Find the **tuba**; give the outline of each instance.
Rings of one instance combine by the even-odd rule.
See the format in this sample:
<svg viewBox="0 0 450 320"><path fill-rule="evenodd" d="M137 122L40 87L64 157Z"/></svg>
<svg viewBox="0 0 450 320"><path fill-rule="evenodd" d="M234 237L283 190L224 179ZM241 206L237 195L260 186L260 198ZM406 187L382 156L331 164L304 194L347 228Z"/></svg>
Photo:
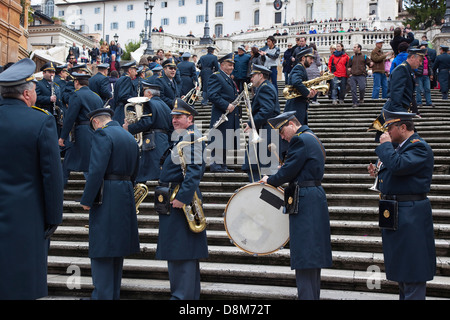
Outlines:
<svg viewBox="0 0 450 320"><path fill-rule="evenodd" d="M336 77L332 74L327 72L328 73L325 73L321 76L311 80L305 81L302 83L309 89L313 89L320 92L324 95L329 91L329 84L319 84L323 81L330 80ZM283 95L287 100L295 98L302 96L301 95L295 87L291 85L286 85L284 89L283 90Z"/></svg>
<svg viewBox="0 0 450 320"><path fill-rule="evenodd" d="M206 229L206 219L203 210L201 201L196 192L195 191L191 204L187 205L183 205L183 211L187 220L190 230L195 233L199 233ZM207 140L207 136L203 136L198 139L192 142L188 141L182 141L177 144L177 150L180 160L183 176L185 176L186 172L186 162L184 157L183 148L188 145ZM170 198L171 203L174 200L179 190L180 186L181 185L177 185L172 194Z"/></svg>
<svg viewBox="0 0 450 320"><path fill-rule="evenodd" d="M128 103L124 107L125 120L128 124L132 124L137 122L144 116L143 111L143 104L149 101L149 98L145 97L134 97L127 99ZM140 148L142 146L143 138L142 132L135 135L135 138ZM153 114L145 115L146 116L150 116Z"/></svg>

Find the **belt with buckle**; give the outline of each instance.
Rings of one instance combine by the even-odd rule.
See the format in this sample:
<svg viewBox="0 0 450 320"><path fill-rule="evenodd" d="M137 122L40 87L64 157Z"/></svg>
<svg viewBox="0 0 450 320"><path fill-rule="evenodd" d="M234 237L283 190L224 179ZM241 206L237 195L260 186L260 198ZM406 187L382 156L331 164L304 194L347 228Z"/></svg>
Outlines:
<svg viewBox="0 0 450 320"><path fill-rule="evenodd" d="M406 195L408 194L402 195L388 195L380 194L380 199L383 200L395 200L399 202L414 201L418 201L427 199L427 194L423 193L425 194L414 194Z"/></svg>

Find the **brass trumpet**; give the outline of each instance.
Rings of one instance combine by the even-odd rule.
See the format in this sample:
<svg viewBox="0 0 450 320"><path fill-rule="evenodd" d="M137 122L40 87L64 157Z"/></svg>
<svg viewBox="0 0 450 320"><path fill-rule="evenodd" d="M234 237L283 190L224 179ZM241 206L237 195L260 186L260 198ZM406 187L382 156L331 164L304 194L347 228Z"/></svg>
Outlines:
<svg viewBox="0 0 450 320"><path fill-rule="evenodd" d="M199 77L199 82L195 84L194 88L193 88L186 94L182 100L186 102L190 105L194 105L196 101L199 101L201 94L200 96L201 88L201 80Z"/></svg>
<svg viewBox="0 0 450 320"><path fill-rule="evenodd" d="M379 131L383 133L387 131L387 128L383 126L384 120L382 115L380 114L373 122L371 126L367 129L367 132L374 131Z"/></svg>
<svg viewBox="0 0 450 320"><path fill-rule="evenodd" d="M334 78L335 77L333 74L329 73L324 73L323 75L314 79L303 82L303 83L309 90L313 89L320 92L324 95L329 91L329 84L319 84L323 81L330 80ZM296 98L301 96L301 95L295 87L291 85L286 85L284 89L283 90L283 95L287 100Z"/></svg>
<svg viewBox="0 0 450 320"><path fill-rule="evenodd" d="M381 192L378 189L378 173L382 164L381 160L379 159L378 158L376 166L374 170L375 179L374 184L368 189L377 192Z"/></svg>

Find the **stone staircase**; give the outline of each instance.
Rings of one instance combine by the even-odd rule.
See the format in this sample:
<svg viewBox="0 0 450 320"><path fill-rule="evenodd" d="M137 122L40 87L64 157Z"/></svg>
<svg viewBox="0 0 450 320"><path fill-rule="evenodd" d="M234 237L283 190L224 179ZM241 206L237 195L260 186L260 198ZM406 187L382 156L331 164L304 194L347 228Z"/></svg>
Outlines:
<svg viewBox="0 0 450 320"><path fill-rule="evenodd" d="M371 100L371 80L369 79L365 103L357 108L352 108L349 94L344 105L333 106L326 97L319 97L320 105L309 105L309 125L323 142L327 152L327 158L323 186L327 194L331 224L331 237L333 253L333 268L322 270L322 285L321 298L329 300L345 300L398 299L397 284L385 279L381 235L377 223L377 205L378 193L368 190L375 180L367 174L367 165L376 161L374 133L365 132L382 108L383 100ZM223 224L223 213L228 200L235 191L248 183L247 175L240 171L240 165L233 165L234 173L211 173L207 170L200 184L203 196L208 225L207 231L210 257L201 262L202 299L296 299L295 275L289 264L289 246L270 255L255 257L240 250L230 242ZM435 170L430 197L433 209L437 256L437 275L427 286L427 299L450 299L450 136L450 106L448 102L440 100L440 94L433 90L434 108L424 107L420 109L423 117L415 122L418 132L432 147L435 157ZM82 173L72 173L65 193L64 210L64 221L52 238L48 262L49 299L75 299L81 297L88 297L93 289L88 254L88 214L84 212L78 202L82 194L85 182ZM121 299L167 299L170 295L166 261L154 260L158 230L158 216L154 213L153 198L156 182L148 182L150 193L140 207L138 218L141 247L140 254L125 258L124 264ZM200 114L196 120L206 128L209 123L210 107L198 109ZM285 103L281 94L283 84L279 82L282 109Z"/></svg>

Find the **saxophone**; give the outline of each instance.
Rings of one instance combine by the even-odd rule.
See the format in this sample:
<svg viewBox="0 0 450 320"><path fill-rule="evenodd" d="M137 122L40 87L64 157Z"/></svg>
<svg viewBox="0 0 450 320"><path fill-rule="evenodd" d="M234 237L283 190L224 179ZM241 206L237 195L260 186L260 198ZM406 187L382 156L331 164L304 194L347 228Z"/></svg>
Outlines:
<svg viewBox="0 0 450 320"><path fill-rule="evenodd" d="M54 103L53 101L53 116L55 117L57 124L57 125L62 126L63 124L63 113L62 113L60 108L57 104L57 99ZM51 76L51 96L56 96L55 85L53 76Z"/></svg>
<svg viewBox="0 0 450 320"><path fill-rule="evenodd" d="M183 205L183 211L187 220L190 230L195 233L199 233L206 229L206 219L202 207L202 202L195 191L191 204L187 205ZM177 144L177 150L180 160L183 176L185 176L186 172L186 162L184 157L183 148L188 145L207 140L207 136L203 136L198 139L191 142L189 141L182 141ZM175 198L181 185L177 185L172 194L170 198L171 203Z"/></svg>
<svg viewBox="0 0 450 320"><path fill-rule="evenodd" d="M329 72L325 73L321 76L304 82L303 83L307 88L312 89L319 91L324 95L329 91L329 84L324 84L320 85L321 82L324 81L333 79L335 76ZM295 98L302 96L301 95L295 87L291 85L286 85L284 89L283 90L283 95L287 100Z"/></svg>

